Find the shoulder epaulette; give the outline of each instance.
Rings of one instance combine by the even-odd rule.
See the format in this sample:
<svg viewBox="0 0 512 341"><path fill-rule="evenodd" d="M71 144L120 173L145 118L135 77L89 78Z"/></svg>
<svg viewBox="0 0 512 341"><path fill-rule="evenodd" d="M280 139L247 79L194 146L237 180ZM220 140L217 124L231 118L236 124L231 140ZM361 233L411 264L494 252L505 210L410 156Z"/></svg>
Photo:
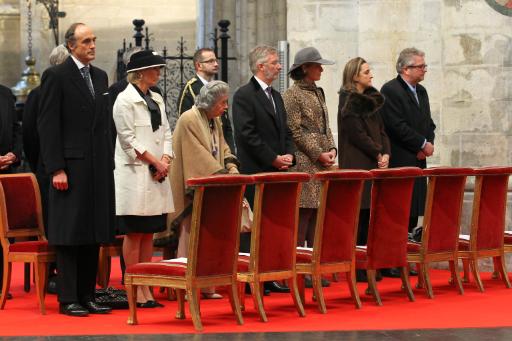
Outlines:
<svg viewBox="0 0 512 341"><path fill-rule="evenodd" d="M182 112L181 107L182 109L182 105L186 92L189 91L193 99L195 100L196 95L193 90L192 88L192 84L198 80L196 79L198 78L194 77L187 82L182 93L179 104L178 108L178 112L180 116Z"/></svg>

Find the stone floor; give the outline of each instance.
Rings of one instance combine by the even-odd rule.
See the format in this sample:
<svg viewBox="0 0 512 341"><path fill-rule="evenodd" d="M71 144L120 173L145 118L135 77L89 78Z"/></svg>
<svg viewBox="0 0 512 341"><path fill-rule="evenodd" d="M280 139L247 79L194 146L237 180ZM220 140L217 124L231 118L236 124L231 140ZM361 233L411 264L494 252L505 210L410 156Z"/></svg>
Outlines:
<svg viewBox="0 0 512 341"><path fill-rule="evenodd" d="M214 334L178 334L156 335L117 335L95 336L51 336L29 337L4 337L0 338L1 341L19 341L23 340L48 341L52 340L59 341L89 341L120 340L169 341L229 341L233 340L248 341L263 341L306 340L310 341L323 340L339 340L362 341L377 340L381 341L407 340L436 341L440 340L463 341L512 340L512 328L486 328L478 329L446 329L412 330L368 331L324 332L284 333L236 333Z"/></svg>

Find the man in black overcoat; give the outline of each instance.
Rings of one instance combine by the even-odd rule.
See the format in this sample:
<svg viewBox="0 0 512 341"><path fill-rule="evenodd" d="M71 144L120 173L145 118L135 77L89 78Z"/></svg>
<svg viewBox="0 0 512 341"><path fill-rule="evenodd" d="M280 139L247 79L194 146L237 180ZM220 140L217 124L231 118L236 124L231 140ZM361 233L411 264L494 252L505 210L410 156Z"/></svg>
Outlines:
<svg viewBox="0 0 512 341"><path fill-rule="evenodd" d="M10 89L0 84L0 174L12 173L12 167L20 163L21 157L22 142L21 133L21 126L18 121L15 109L15 98ZM1 244L0 247L0 279L3 275L3 254ZM0 283L0 293L2 288L2 283ZM10 298L10 294L8 294L8 298Z"/></svg>
<svg viewBox="0 0 512 341"><path fill-rule="evenodd" d="M434 154L435 125L431 117L428 94L425 88L419 84L424 78L427 68L423 52L415 48L406 48L400 53L396 66L398 76L382 86L381 92L385 97L385 103L381 111L386 130L391 143L391 152L390 167L413 166L423 168L427 167L426 159ZM418 217L423 215L426 195L426 178L420 178L415 181L411 206L409 230L417 226Z"/></svg>
<svg viewBox="0 0 512 341"><path fill-rule="evenodd" d="M296 162L294 155L296 147L293 141L292 134L287 124L287 115L283 100L280 93L271 87L272 82L278 77L281 67L276 49L266 46L258 46L249 53L249 62L253 76L247 84L239 88L234 95L232 108L235 137L237 149L237 156L241 164L240 172L244 174L253 174L263 172L285 171ZM249 233L242 233L241 237L240 248L242 252L249 252L250 246ZM282 287L276 283L266 283L264 288L279 292L288 292L288 288ZM245 196L253 206L255 187L247 185Z"/></svg>
<svg viewBox="0 0 512 341"><path fill-rule="evenodd" d="M111 119L108 113L108 78L104 71L89 64L95 59L95 36L89 27L81 23L76 23L71 25L65 35L66 46L72 55L61 64L48 69L43 73L41 87L40 114L38 118L38 129L40 137L41 155L46 171L50 175L48 228L50 244L54 245L57 253L58 285L58 299L60 303L60 313L72 316L86 316L90 313L108 313L110 309L97 304L94 299L94 293L98 259L99 244L113 241L115 209L114 202L113 169L113 154L110 132Z"/></svg>
<svg viewBox="0 0 512 341"><path fill-rule="evenodd" d="M196 71L196 75L187 82L179 94L177 106L178 110L177 115L173 112L170 121L171 128L173 131L179 117L184 112L192 108L195 102L195 98L204 85L213 80L218 71L218 61L213 50L209 48L200 48L194 54L193 59L194 67ZM235 146L234 142L233 131L227 110L221 117L224 137L225 141L229 146L232 153L235 154Z"/></svg>

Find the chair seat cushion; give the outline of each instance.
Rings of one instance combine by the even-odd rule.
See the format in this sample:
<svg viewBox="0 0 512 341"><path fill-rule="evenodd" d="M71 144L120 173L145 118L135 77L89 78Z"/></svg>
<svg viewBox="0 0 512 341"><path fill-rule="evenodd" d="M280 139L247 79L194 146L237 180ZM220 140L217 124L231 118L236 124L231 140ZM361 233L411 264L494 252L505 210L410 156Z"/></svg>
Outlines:
<svg viewBox="0 0 512 341"><path fill-rule="evenodd" d="M49 246L47 241L25 241L23 242L17 242L9 245L9 252L28 252L32 253L37 252L46 252L51 251L53 250L51 246Z"/></svg>
<svg viewBox="0 0 512 341"><path fill-rule="evenodd" d="M187 258L177 258L175 259L165 260L157 262L152 262L140 263L130 266L126 270L126 274L147 275L167 276L178 277L184 277L186 273L187 265Z"/></svg>
<svg viewBox="0 0 512 341"><path fill-rule="evenodd" d="M356 268L359 269L366 269L368 265L367 248L366 246L356 246L356 254L355 252L356 258Z"/></svg>
<svg viewBox="0 0 512 341"><path fill-rule="evenodd" d="M240 272L248 272L249 270L249 264L250 254L248 253L244 253L240 252L238 255L238 262L237 271Z"/></svg>
<svg viewBox="0 0 512 341"><path fill-rule="evenodd" d="M306 263L308 264L312 262L313 250L312 248L301 247L297 247L296 250L296 263Z"/></svg>
<svg viewBox="0 0 512 341"><path fill-rule="evenodd" d="M512 231L505 231L504 238L504 243L507 244L512 244Z"/></svg>
<svg viewBox="0 0 512 341"><path fill-rule="evenodd" d="M410 253L419 253L421 247L421 243L409 241L407 244L407 252Z"/></svg>

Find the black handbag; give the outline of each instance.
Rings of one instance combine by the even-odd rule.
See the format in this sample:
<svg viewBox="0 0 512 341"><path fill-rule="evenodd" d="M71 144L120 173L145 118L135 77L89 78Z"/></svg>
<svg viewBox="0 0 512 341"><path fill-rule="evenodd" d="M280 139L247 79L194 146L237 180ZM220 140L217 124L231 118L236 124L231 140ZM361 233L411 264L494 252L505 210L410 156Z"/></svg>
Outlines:
<svg viewBox="0 0 512 341"><path fill-rule="evenodd" d="M96 289L95 294L96 302L101 305L107 306L113 309L127 309L129 308L127 296L125 290L120 289L116 289L112 287L109 287L105 289Z"/></svg>

